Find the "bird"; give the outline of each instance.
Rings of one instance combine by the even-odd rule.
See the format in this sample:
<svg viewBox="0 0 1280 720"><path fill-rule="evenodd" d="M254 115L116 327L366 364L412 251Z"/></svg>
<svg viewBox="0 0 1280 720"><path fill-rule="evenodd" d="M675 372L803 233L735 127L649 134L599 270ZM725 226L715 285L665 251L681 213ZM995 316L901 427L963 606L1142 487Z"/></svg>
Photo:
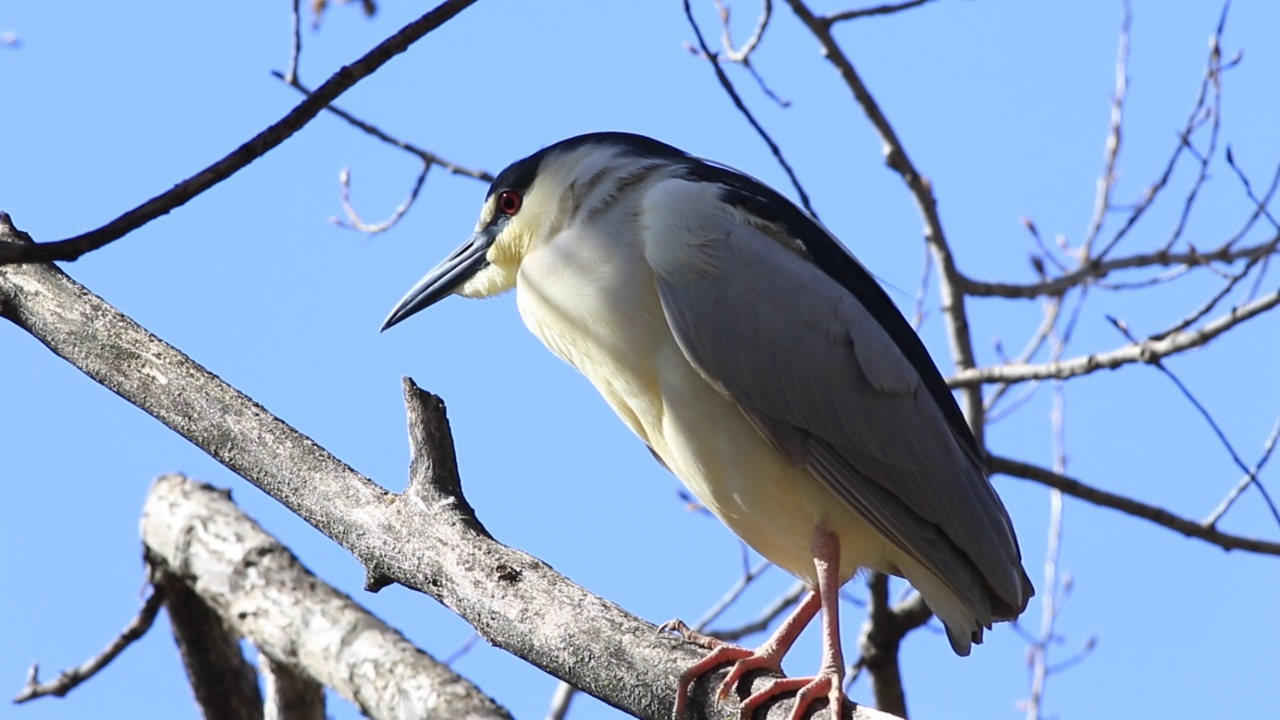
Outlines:
<svg viewBox="0 0 1280 720"><path fill-rule="evenodd" d="M803 629L821 613L823 649L820 667L812 677L778 678L739 705L743 719L772 698L796 691L795 720L824 697L835 719L842 713L844 664L839 635L838 589L863 569L907 578L945 627L952 649L963 657L995 622L1017 619L1034 593L1009 515L989 481L982 450L924 344L871 273L816 218L758 179L649 137L623 132L594 132L558 141L508 166L492 180L472 235L411 288L383 321L383 331L451 295L485 299L513 289L524 325L552 352L586 376L618 416L703 505L759 554L806 583L809 593L763 645L751 650L686 630L686 637L711 651L681 675L673 717L684 716L693 682L726 663L732 666L717 691L722 700L754 669L782 674L781 661Z"/></svg>

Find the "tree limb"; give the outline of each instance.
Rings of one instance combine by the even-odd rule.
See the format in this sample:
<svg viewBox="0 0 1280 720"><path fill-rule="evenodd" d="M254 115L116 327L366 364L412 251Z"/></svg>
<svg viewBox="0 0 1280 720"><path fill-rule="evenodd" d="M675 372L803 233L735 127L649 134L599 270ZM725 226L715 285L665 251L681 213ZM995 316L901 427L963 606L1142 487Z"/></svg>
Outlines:
<svg viewBox="0 0 1280 720"><path fill-rule="evenodd" d="M371 718L415 717L510 720L510 715L466 680L409 643L399 632L385 624L344 594L315 577L287 549L235 506L228 493L178 475L167 475L155 481L142 513L141 533L151 564L177 577L219 615L236 636L249 640L260 652L286 671L275 671L275 688L291 687L303 701L280 702L274 697L272 707L292 707L295 714L307 703L306 682L290 681L289 674L332 688Z"/></svg>
<svg viewBox="0 0 1280 720"><path fill-rule="evenodd" d="M456 15L477 0L446 0L381 43L352 64L344 66L285 116L221 159L163 193L130 210L100 228L65 240L28 245L0 243L0 264L60 261L70 261L113 242L154 219L175 209L227 178L282 143L320 113L333 100L421 38Z"/></svg>
<svg viewBox="0 0 1280 720"><path fill-rule="evenodd" d="M1097 505L1114 509L1152 522L1188 536L1200 539L1228 550L1240 550L1262 554L1280 556L1280 543L1244 537L1219 531L1211 526L1181 517L1160 508L1091 486L1063 474L1056 473L1049 469L1001 456L989 455L987 459L988 468L994 474L1002 474L1034 481Z"/></svg>
<svg viewBox="0 0 1280 720"><path fill-rule="evenodd" d="M0 313L91 377L173 429L340 544L364 564L372 588L391 580L432 596L472 624L485 639L626 712L646 719L669 720L679 676L702 656L699 651L574 584L536 558L496 542L483 532L461 496L432 489L456 487L457 478L412 483L404 495L390 493L353 470L315 443L49 265L0 265ZM723 669L695 683L691 696L692 717L720 717L725 711L710 692L724 677ZM447 429L438 401L405 380L406 398L412 412L439 414L435 422ZM0 242L22 242L24 237L0 213ZM845 718L886 718L872 709L849 706ZM770 679L760 674L743 683L740 694L761 689ZM785 718L794 702L789 698L770 707L769 717Z"/></svg>
<svg viewBox="0 0 1280 720"><path fill-rule="evenodd" d="M1234 327L1280 305L1280 289L1241 306L1235 307L1212 321L1194 330L1187 330L1165 335L1159 339L1150 339L1137 343L1131 343L1110 351L1045 363L1013 363L960 370L946 380L950 387L973 387L988 383L1008 383L1047 379L1065 379L1138 362L1151 363L1186 350L1201 346Z"/></svg>

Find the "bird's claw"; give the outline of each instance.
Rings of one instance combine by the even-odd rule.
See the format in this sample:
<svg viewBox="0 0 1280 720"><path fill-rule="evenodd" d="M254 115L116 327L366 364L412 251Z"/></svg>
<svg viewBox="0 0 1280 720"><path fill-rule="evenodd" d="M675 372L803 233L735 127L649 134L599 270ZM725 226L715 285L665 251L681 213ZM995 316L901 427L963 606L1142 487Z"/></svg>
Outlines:
<svg viewBox="0 0 1280 720"><path fill-rule="evenodd" d="M834 670L824 670L814 677L802 678L783 678L774 681L764 688L748 697L740 707L740 720L748 720L764 703L785 693L796 692L794 705L789 720L801 720L811 705L825 695L828 700L832 720L838 720L842 717L845 698L842 687L842 673Z"/></svg>
<svg viewBox="0 0 1280 720"><path fill-rule="evenodd" d="M735 670L739 662L757 656L754 651L703 635L704 637L719 644L712 648L710 653L686 670L680 677L676 700L673 712L673 720L685 720L690 688L697 679L727 662L734 662ZM722 700L733 685L726 682L721 685L718 692ZM732 677L733 669L729 672Z"/></svg>
<svg viewBox="0 0 1280 720"><path fill-rule="evenodd" d="M713 651L721 647L731 645L724 641L696 630L688 626L683 620L677 618L666 622L658 626L658 633L672 633L680 636L682 640L698 646L704 649Z"/></svg>

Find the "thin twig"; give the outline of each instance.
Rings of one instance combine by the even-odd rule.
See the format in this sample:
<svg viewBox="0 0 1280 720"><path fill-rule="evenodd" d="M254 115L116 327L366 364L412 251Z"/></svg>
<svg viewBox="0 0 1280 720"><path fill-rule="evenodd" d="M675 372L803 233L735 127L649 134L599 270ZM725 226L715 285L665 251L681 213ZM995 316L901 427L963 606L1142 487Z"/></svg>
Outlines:
<svg viewBox="0 0 1280 720"><path fill-rule="evenodd" d="M1098 177L1094 212L1081 244L1079 261L1082 265L1091 262L1093 246L1112 204L1111 196L1117 176L1116 167L1121 146L1124 110L1128 86L1128 63L1132 14L1129 0L1122 2L1123 11L1115 69L1115 88L1112 100L1109 130L1105 144L1103 173Z"/></svg>
<svg viewBox="0 0 1280 720"><path fill-rule="evenodd" d="M793 607L809 589L803 582L798 582L777 598L768 606L752 621L731 629L707 633L711 636L726 642L734 642L742 638L764 631L779 617Z"/></svg>
<svg viewBox="0 0 1280 720"><path fill-rule="evenodd" d="M292 0L291 7L292 39L289 65L284 77L286 82L290 84L297 82L297 77L301 51L300 10L300 0Z"/></svg>
<svg viewBox="0 0 1280 720"><path fill-rule="evenodd" d="M418 197L432 164L425 161L408 196L383 222L370 224L365 222L359 215L350 201L350 171L345 167L340 174L340 200L347 219L331 218L330 222L335 225L372 235L381 233L394 227L412 206Z"/></svg>
<svg viewBox="0 0 1280 720"><path fill-rule="evenodd" d="M1145 189L1142 196L1133 206L1128 216L1103 248L1092 260L1098 260L1107 256L1137 223L1168 184L1181 157L1184 152L1194 152L1191 142L1191 137L1207 119L1204 111L1210 88L1216 76L1227 67L1220 64L1220 47L1230 1L1226 0L1211 44L1205 73L1191 111L1183 128L1178 137L1178 141L1160 177L1155 183Z"/></svg>
<svg viewBox="0 0 1280 720"><path fill-rule="evenodd" d="M1202 523L1206 527L1214 527L1230 508L1245 489L1258 481L1258 475L1269 460L1280 436L1280 419L1278 419L1264 443L1262 455L1253 467L1249 469L1218 506Z"/></svg>
<svg viewBox="0 0 1280 720"><path fill-rule="evenodd" d="M893 14L924 5L933 0L907 0L907 1L894 4L886 4L869 8L854 10L849 10L833 13L819 19L828 25L864 17Z"/></svg>
<svg viewBox="0 0 1280 720"><path fill-rule="evenodd" d="M690 0L684 0L683 5L686 17L697 38L700 49L704 56L710 59L710 63L721 85L739 111L764 141L788 177L796 191L800 201L806 211L817 220L818 215L812 205L809 197L792 168L783 155L781 149L768 133L760 124L744 103L718 61L716 54L711 51L692 13Z"/></svg>
<svg viewBox="0 0 1280 720"><path fill-rule="evenodd" d="M382 141L416 156L427 163L439 166L452 174L465 176L486 182L492 182L494 178L492 174L482 170L459 165L440 156L394 136L338 107L329 104L325 109L341 118L353 126ZM315 92L302 85L300 81L289 83L285 75L277 71L272 71L272 75L309 97Z"/></svg>
<svg viewBox="0 0 1280 720"><path fill-rule="evenodd" d="M111 641L101 652L75 668L63 671L52 681L40 682L38 678L38 664L32 664L22 690L12 701L17 705L37 698L51 695L62 697L107 666L131 644L145 635L152 625L163 603L164 595L153 587L138 613L115 639Z"/></svg>
<svg viewBox="0 0 1280 720"><path fill-rule="evenodd" d="M1148 362L1170 379L1208 424L1235 464L1245 475L1253 477L1253 484L1263 498L1279 528L1280 526L1280 512L1265 487L1258 481L1257 477L1240 456L1227 436L1208 410L1195 396L1185 384L1157 357ZM1118 318L1108 315L1107 320L1131 342L1136 342L1126 323Z"/></svg>

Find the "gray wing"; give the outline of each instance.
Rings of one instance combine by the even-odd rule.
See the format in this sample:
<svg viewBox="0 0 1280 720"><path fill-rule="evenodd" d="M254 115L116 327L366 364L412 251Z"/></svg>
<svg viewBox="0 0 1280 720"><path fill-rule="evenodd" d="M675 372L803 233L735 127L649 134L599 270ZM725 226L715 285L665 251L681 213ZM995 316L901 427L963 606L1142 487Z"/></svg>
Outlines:
<svg viewBox="0 0 1280 720"><path fill-rule="evenodd" d="M662 306L683 353L701 373L735 400L764 436L795 464L805 466L883 535L938 577L979 616L1011 619L1024 607L1029 591L1011 524L979 461L962 446L933 396L922 387L922 378L882 326L848 290L796 251L750 225L725 217L722 231L699 246L698 273L657 271L656 282Z"/></svg>

